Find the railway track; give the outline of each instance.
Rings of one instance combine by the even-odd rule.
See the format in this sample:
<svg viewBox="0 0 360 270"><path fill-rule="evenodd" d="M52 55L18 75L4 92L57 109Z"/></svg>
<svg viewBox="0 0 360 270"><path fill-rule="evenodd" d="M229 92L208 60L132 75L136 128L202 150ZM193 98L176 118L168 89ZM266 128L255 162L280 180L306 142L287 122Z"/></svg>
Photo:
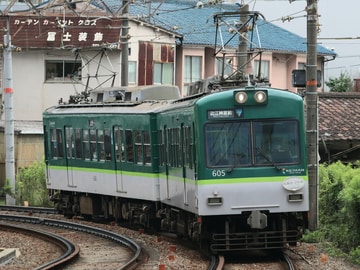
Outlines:
<svg viewBox="0 0 360 270"><path fill-rule="evenodd" d="M142 249L137 243L128 238L118 234L98 228L76 223L37 217L32 217L19 215L15 215L1 214L0 219L4 222L21 222L27 224L48 226L54 228L76 231L88 234L94 235L102 238L107 239L115 243L124 247L132 252L132 256L125 262L119 262L121 265L120 269L130 269L137 265L140 259ZM70 263L68 262L77 256L73 255L69 255L67 256L62 256L62 258L57 260L57 262L48 262L48 265L43 266L46 268L38 268L41 269L51 269L55 267L59 267L59 264L64 265ZM54 235L48 234L47 238L48 237L50 238ZM61 242L61 240L59 239L56 241Z"/></svg>
<svg viewBox="0 0 360 270"><path fill-rule="evenodd" d="M16 207L0 206L0 211L13 211L19 214L25 215L28 214L29 216L24 216L25 222L28 223L48 223L49 219L43 218L44 214L53 214L57 212L50 208L26 207ZM269 261L273 261L270 268L267 266L262 266L262 263L256 263L256 266L252 265L250 261L246 261L245 265L249 263L248 268L240 268L241 269L263 269L272 270L279 269L294 270L296 269L287 255L283 253L283 257L279 259L269 259ZM227 261L225 266L225 257L221 256L214 256L208 264L208 267L205 268L201 267L201 269L213 270L230 269L238 269L239 264L233 263ZM88 226L70 222L70 225L66 224L69 222L60 221L56 220L57 225L50 225L50 226L62 228L69 228L69 230L82 231L84 226L86 229ZM39 218L29 217L31 212L32 214L39 213ZM144 266L139 266L139 269L146 269L151 266L145 264ZM80 228L74 229L71 227L80 225ZM168 238L166 233L162 238ZM166 262L159 262L159 264L166 264ZM92 234L98 234L97 230ZM172 243L176 240L172 239ZM242 263L242 267L244 267L244 263ZM178 269L172 266L171 268ZM173 262L175 265L176 263L174 260Z"/></svg>
<svg viewBox="0 0 360 270"><path fill-rule="evenodd" d="M37 270L52 269L56 267L60 267L68 263L79 255L80 250L78 246L74 244L69 240L58 235L47 232L35 230L23 227L12 225L14 224L6 224L2 223L4 224L0 224L0 230L5 231L15 231L24 234L34 235L37 237L50 242L59 247L63 252L63 254L57 258L51 260L46 263L39 266L35 268Z"/></svg>

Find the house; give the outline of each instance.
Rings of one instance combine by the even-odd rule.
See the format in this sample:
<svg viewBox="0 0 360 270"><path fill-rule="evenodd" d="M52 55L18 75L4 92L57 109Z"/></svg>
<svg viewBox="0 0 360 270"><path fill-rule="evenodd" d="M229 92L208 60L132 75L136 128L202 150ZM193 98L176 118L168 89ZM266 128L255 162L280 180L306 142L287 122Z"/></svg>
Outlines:
<svg viewBox="0 0 360 270"><path fill-rule="evenodd" d="M331 163L339 160L343 162L353 162L360 159L360 124L359 120L360 110L360 92L348 92L342 93L331 92L327 93L319 93L319 126L318 130L319 142L319 147L320 163Z"/></svg>
<svg viewBox="0 0 360 270"><path fill-rule="evenodd" d="M239 34L246 32L248 39L248 48L246 73L257 77L260 70L260 78L270 81L272 86L297 92L298 89L292 86L292 71L296 69L305 69L307 45L306 39L274 25L263 18L260 12L249 17L249 22L245 31L240 26L239 6L234 4L211 4L198 8L195 1L153 1L131 5L130 9L131 15L140 14L144 15L142 19L164 28L170 29L183 36L181 45L176 48L176 79L175 84L181 88L183 95L188 95L187 87L193 82L221 73L224 66L227 76L235 71L238 64ZM318 57L318 69L323 72L324 62L335 59L336 53L319 45L317 49ZM115 1L108 0L108 4ZM256 19L255 23L251 22Z"/></svg>
<svg viewBox="0 0 360 270"><path fill-rule="evenodd" d="M30 6L23 2L10 1L2 8L4 16L0 17L1 28L8 30L13 48L12 55L12 69L14 109L14 121L37 122L42 121L42 113L46 108L69 100L71 96L81 95L85 91L90 91L99 87L117 86L121 84L122 68L125 64L128 70L127 78L128 85L174 84L179 86L184 96L189 95L189 86L199 80L220 74L229 76L237 70L239 59L237 52L239 45L239 30L244 34L243 28L239 27L238 6L229 4L206 5L202 8L198 8L195 1L178 0L148 1L127 1L129 13L124 13L125 7L120 5L118 0L76 2L58 1L41 2ZM272 86L297 91L292 85L292 69L304 69L306 58L306 39L266 22L258 13L255 21L250 23L246 30L248 38L248 53L246 53L246 72L261 79L270 81ZM322 71L323 63L335 57L335 53L318 45L318 67ZM42 128L37 125L33 135L41 137ZM32 135L27 132L22 134L21 125L15 125L17 134ZM4 163L4 153L0 151L0 168ZM16 156L17 167L21 164L22 156ZM43 151L40 142L36 151ZM40 155L34 153L33 159L37 160ZM20 145L16 144L14 148L23 149ZM121 62L126 55L127 63ZM3 88L3 76L0 80ZM2 110L1 119L5 116Z"/></svg>

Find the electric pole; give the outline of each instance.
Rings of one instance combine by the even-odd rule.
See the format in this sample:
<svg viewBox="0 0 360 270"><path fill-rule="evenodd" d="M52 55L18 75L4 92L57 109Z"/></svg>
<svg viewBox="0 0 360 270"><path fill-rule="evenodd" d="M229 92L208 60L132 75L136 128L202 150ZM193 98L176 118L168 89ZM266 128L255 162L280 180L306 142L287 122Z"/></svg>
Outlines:
<svg viewBox="0 0 360 270"><path fill-rule="evenodd" d="M318 136L318 113L317 72L317 31L318 13L317 0L307 0L307 53L306 76L306 107L307 111L306 116L306 128L308 155L309 194L309 229L313 231L317 230L318 216Z"/></svg>
<svg viewBox="0 0 360 270"><path fill-rule="evenodd" d="M129 16L128 12L129 8L129 4L128 0L123 0L122 3L123 7L122 18L121 43L121 86L128 86L128 57L129 51L128 53L129 29L129 23L128 16Z"/></svg>
<svg viewBox="0 0 360 270"><path fill-rule="evenodd" d="M4 52L3 50L4 70L3 91L4 97L5 119L5 168L6 180L8 181L11 188L11 192L15 192L15 157L14 136L14 132L13 95L14 94L12 78L12 52L11 37L9 33L9 17L7 23L7 28L4 37ZM6 198L6 205L15 205L15 198L7 193Z"/></svg>
<svg viewBox="0 0 360 270"><path fill-rule="evenodd" d="M241 76L240 80L243 85L243 82L247 73L247 47L248 43L247 38L247 24L248 18L249 6L245 4L242 4L240 10L240 23L241 25L239 30L240 34L239 35L238 56L238 70Z"/></svg>

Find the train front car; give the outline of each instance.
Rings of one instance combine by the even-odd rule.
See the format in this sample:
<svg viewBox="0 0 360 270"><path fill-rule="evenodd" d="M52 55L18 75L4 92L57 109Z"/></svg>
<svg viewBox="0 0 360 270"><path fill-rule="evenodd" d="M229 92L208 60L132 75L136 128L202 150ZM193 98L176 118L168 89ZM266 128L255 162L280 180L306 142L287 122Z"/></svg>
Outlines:
<svg viewBox="0 0 360 270"><path fill-rule="evenodd" d="M238 251L256 249L281 249L287 244L295 244L301 235L301 231L307 226L307 212L309 208L308 187L303 101L301 97L291 92L268 88L245 88L241 89L221 92L206 96L198 100L195 109L195 125L199 127L196 137L201 138L198 151L197 191L198 213L201 217L202 226L202 238L210 239L210 248L212 252Z"/></svg>

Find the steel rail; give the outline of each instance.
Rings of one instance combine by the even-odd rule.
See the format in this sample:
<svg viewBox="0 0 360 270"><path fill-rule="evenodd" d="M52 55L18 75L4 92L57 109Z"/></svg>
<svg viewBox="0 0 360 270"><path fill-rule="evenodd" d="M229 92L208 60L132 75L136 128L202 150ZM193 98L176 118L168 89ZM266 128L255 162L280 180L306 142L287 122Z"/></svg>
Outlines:
<svg viewBox="0 0 360 270"><path fill-rule="evenodd" d="M4 205L0 205L0 211L7 211L26 212L38 213L53 214L58 214L58 211L53 208L42 207L24 206L16 206Z"/></svg>
<svg viewBox="0 0 360 270"><path fill-rule="evenodd" d="M287 269L290 270L295 270L295 267L290 258L287 254L283 253L282 253L284 261L285 261L287 265Z"/></svg>
<svg viewBox="0 0 360 270"><path fill-rule="evenodd" d="M141 250L141 246L134 241L126 237L116 233L108 231L98 228L76 223L71 222L67 222L59 220L50 219L34 217L13 215L5 215L1 214L0 219L4 220L25 222L34 224L38 224L55 227L68 229L87 233L91 234L111 240L117 243L130 249L133 253L133 257L124 264L120 269L127 269L135 265L140 258L142 249Z"/></svg>
<svg viewBox="0 0 360 270"><path fill-rule="evenodd" d="M208 270L219 270L223 269L225 261L224 257L220 255L219 256L215 255L212 255L211 257L210 264L208 268Z"/></svg>

